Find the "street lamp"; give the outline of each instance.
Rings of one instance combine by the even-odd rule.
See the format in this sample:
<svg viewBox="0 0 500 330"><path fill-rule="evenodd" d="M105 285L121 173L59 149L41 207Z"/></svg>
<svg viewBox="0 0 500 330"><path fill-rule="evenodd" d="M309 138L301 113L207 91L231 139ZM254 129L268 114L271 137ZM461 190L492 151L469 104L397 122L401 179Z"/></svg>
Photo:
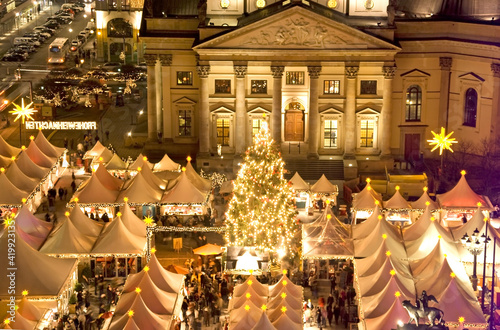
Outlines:
<svg viewBox="0 0 500 330"><path fill-rule="evenodd" d="M477 281L478 283L477 274L477 256L481 254L485 250L485 246L483 246L481 240L485 239L486 236L484 234L479 238L479 230L476 228L471 235L470 238L466 232L461 240L463 246L467 251L473 255L474 259L472 281L474 291L478 290L477 289Z"/></svg>

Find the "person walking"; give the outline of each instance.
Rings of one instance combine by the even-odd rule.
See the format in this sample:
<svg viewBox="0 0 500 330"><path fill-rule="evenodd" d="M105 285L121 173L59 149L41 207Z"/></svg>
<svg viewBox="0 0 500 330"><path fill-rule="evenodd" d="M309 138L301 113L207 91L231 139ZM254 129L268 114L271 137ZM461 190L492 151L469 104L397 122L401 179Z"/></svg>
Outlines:
<svg viewBox="0 0 500 330"><path fill-rule="evenodd" d="M319 306L316 309L316 318L317 328L318 326L320 330L322 330L323 322L323 317L322 312Z"/></svg>
<svg viewBox="0 0 500 330"><path fill-rule="evenodd" d="M329 304L327 307L327 317L329 325L330 327L332 324L332 322L334 314L333 305Z"/></svg>
<svg viewBox="0 0 500 330"><path fill-rule="evenodd" d="M337 304L334 308L333 312L335 319L335 324L338 325L339 318L341 313L340 306Z"/></svg>

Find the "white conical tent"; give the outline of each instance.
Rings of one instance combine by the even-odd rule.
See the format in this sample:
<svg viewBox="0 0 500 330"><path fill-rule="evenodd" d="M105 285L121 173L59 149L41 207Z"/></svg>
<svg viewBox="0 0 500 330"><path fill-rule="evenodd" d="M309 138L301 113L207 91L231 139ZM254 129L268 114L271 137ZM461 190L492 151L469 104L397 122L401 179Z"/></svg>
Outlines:
<svg viewBox="0 0 500 330"><path fill-rule="evenodd" d="M300 173L296 172L295 173L291 179L288 181L291 183L292 187L295 191L307 191L310 189L309 184L305 182L299 174Z"/></svg>
<svg viewBox="0 0 500 330"><path fill-rule="evenodd" d="M261 296L250 287L245 291L246 292L242 295L237 297L232 298L229 304L229 308L230 310L234 309L238 309L242 307L243 307L250 302L251 302L256 306L261 306L266 303L267 299L267 296Z"/></svg>
<svg viewBox="0 0 500 330"><path fill-rule="evenodd" d="M2 319L2 323L0 323L0 329L14 329L19 330L17 329L26 330L33 330L37 328L36 325L37 327L38 320L34 321L28 319L22 315L16 310L13 319L14 319L13 323L12 321L7 324L4 323L3 320L8 317L9 318L13 315L9 315L11 314L0 315L0 317L4 317ZM0 309L2 309L2 307L0 304Z"/></svg>
<svg viewBox="0 0 500 330"><path fill-rule="evenodd" d="M61 220L60 226L55 229L47 239L40 250L41 253L56 255L75 254L89 254L98 237L84 235L79 231L67 217L66 217Z"/></svg>
<svg viewBox="0 0 500 330"><path fill-rule="evenodd" d="M109 171L113 171L126 170L128 166L129 165L125 162L115 153L112 157L105 165L106 169Z"/></svg>
<svg viewBox="0 0 500 330"><path fill-rule="evenodd" d="M435 275L440 269L445 258L451 258L458 261L458 256L454 255L448 251L443 248L443 242L441 239L436 246L424 257L420 259L411 259L409 263L415 282L422 278L426 278Z"/></svg>
<svg viewBox="0 0 500 330"><path fill-rule="evenodd" d="M368 257L381 245L385 242L390 251L396 256L400 256L404 254L404 249L401 237L394 226L390 224L382 218L378 222L373 229L373 230L369 235L362 239L354 240L354 251L356 257Z"/></svg>
<svg viewBox="0 0 500 330"><path fill-rule="evenodd" d="M298 308L293 308L293 306L289 305L287 300L284 300L282 303L273 309L269 309L267 310L267 314L271 322L275 322L283 313L286 313L289 318L295 323L301 323L302 321L301 308L297 309Z"/></svg>
<svg viewBox="0 0 500 330"><path fill-rule="evenodd" d="M314 193L329 194L330 194L334 193L338 191L337 186L333 185L326 177L324 173L317 182L311 186L310 190Z"/></svg>
<svg viewBox="0 0 500 330"><path fill-rule="evenodd" d="M93 148L89 150L85 153L83 158L86 159L92 159L95 157L99 156L103 151L103 150L107 149L106 147L102 145L100 141L97 141L93 147Z"/></svg>
<svg viewBox="0 0 500 330"><path fill-rule="evenodd" d="M398 257L390 251L385 240L375 251L374 253L365 258L355 260L356 264L355 268L358 275L358 277L369 276L375 273L384 265L385 261L389 258L393 267L399 272L403 274L409 274L410 272L409 267L404 263L402 263ZM406 259L406 254L402 256Z"/></svg>
<svg viewBox="0 0 500 330"><path fill-rule="evenodd" d="M80 207L78 203L75 203L75 205L72 209L69 216L70 220L73 224L83 235L90 236L98 237L102 231L104 226L96 221L91 219L84 214Z"/></svg>
<svg viewBox="0 0 500 330"><path fill-rule="evenodd" d="M135 322L133 318L134 317L129 317L129 318L125 324L125 325L120 324L119 326L123 326L121 328L117 327L114 329L125 330L141 330L137 324Z"/></svg>
<svg viewBox="0 0 500 330"><path fill-rule="evenodd" d="M36 137L34 141L40 150L45 154L50 157L54 158L58 158L64 153L65 149L60 147L55 146L48 141L44 135L41 130L40 130Z"/></svg>
<svg viewBox="0 0 500 330"><path fill-rule="evenodd" d="M280 316L273 322L272 323L275 328L279 330L299 330L303 329L303 325L301 323L297 323L291 320L286 313L282 313L282 315Z"/></svg>
<svg viewBox="0 0 500 330"><path fill-rule="evenodd" d="M92 163L92 165L102 163L104 164L109 162L113 157L113 155L114 155L112 151L106 148L104 148L101 153L97 156L93 158Z"/></svg>
<svg viewBox="0 0 500 330"><path fill-rule="evenodd" d="M286 306L291 308L292 309L296 310L300 310L302 306L302 295L294 296L295 295L287 294L284 289L280 294L275 295L274 297L270 298L267 304L267 308L270 310L273 310L277 308L281 308L282 306Z"/></svg>
<svg viewBox="0 0 500 330"><path fill-rule="evenodd" d="M254 330L276 330L276 327L274 327L265 313L262 313L260 318L253 328L250 329Z"/></svg>
<svg viewBox="0 0 500 330"><path fill-rule="evenodd" d="M425 210L427 206L427 202L429 203L429 207L431 210L435 210L439 209L439 207L438 203L431 199L427 192L427 188L426 186L423 193L417 201L411 202L412 209L421 209Z"/></svg>
<svg viewBox="0 0 500 330"><path fill-rule="evenodd" d="M250 275L245 281L245 282L235 287L233 292L233 296L236 297L244 296L250 286L259 296L266 297L267 297L269 293L268 286L261 283L260 283L254 275Z"/></svg>
<svg viewBox="0 0 500 330"><path fill-rule="evenodd" d="M477 227L480 232L484 226L485 222L484 223L485 218L484 214L481 209L482 208L478 206L472 217L466 223L459 226L450 228L453 238L458 241L467 233L469 238Z"/></svg>
<svg viewBox="0 0 500 330"><path fill-rule="evenodd" d="M481 196L475 193L471 188L465 178L465 172L462 172L462 176L454 188L447 192L443 194L437 194L437 200L442 208L451 208L455 207L466 208L476 208L479 202L484 206L488 206L485 199Z"/></svg>
<svg viewBox="0 0 500 330"><path fill-rule="evenodd" d="M17 227L16 226L16 231L19 236L30 246L36 250L37 250L42 246L46 239L46 237L39 237L32 234L25 233L21 228Z"/></svg>
<svg viewBox="0 0 500 330"><path fill-rule="evenodd" d="M176 185L165 193L161 200L161 204L202 204L206 202L208 198L207 194L200 191L189 179L186 174L186 172L182 172L180 176L177 181Z"/></svg>
<svg viewBox="0 0 500 330"><path fill-rule="evenodd" d="M378 204L376 204L374 210L370 216L363 222L358 224L354 224L352 227L352 237L355 239L361 239L367 237L372 232L374 227L377 226L378 222L380 221L379 216L382 217L382 213L381 212Z"/></svg>
<svg viewBox="0 0 500 330"><path fill-rule="evenodd" d="M146 304L143 298L139 294L131 306L131 310L133 311L133 316L135 324L141 329L169 329L171 324L172 319L172 315L162 315L156 314L149 309ZM111 323L110 330L122 330L128 321L130 317L127 312L126 314L115 314Z"/></svg>
<svg viewBox="0 0 500 330"><path fill-rule="evenodd" d="M12 164L14 160L13 161L12 157L8 157L1 155L0 156L0 167L6 168ZM14 158L15 160L15 155Z"/></svg>
<svg viewBox="0 0 500 330"><path fill-rule="evenodd" d="M96 243L91 252L93 254L120 254L143 255L146 243L146 236L139 236L129 231L125 226L120 218L118 217L110 223L105 228Z"/></svg>
<svg viewBox="0 0 500 330"><path fill-rule="evenodd" d="M7 177L3 172L0 176L0 205L22 205L22 199L27 197L30 193L17 188Z"/></svg>
<svg viewBox="0 0 500 330"><path fill-rule="evenodd" d="M68 281L76 269L77 263L77 259L72 258L68 259L53 258L33 249L28 245L16 234L16 288L20 288L16 291L16 295L20 297L22 290L28 290L31 298L50 297L58 297L67 287ZM7 286L0 286L0 299L8 299L13 295L8 293ZM8 232L5 230L0 239L0 245L5 252L7 246ZM8 265L8 254L3 252L0 256L0 264L4 265ZM7 267L1 267L0 274L1 278L5 279L10 272Z"/></svg>
<svg viewBox="0 0 500 330"><path fill-rule="evenodd" d="M429 226L431 222L431 218L433 218L430 207L426 207L424 213L413 223L409 226L403 227L403 238L408 241L414 240L419 238L426 231Z"/></svg>
<svg viewBox="0 0 500 330"><path fill-rule="evenodd" d="M16 217L16 229L21 237L34 249L38 250L49 234L53 226L52 223L43 221L34 216L29 210L28 207L24 206L19 211Z"/></svg>
<svg viewBox="0 0 500 330"><path fill-rule="evenodd" d="M167 154L164 154L163 158L157 163L154 164L153 171L178 171L180 167L180 164L176 163L172 160L170 158Z"/></svg>
<svg viewBox="0 0 500 330"><path fill-rule="evenodd" d="M30 301L28 299L26 296L22 296L24 297L18 302L17 307L18 305L17 312L25 318L31 321L39 321L42 317L44 313L44 311L36 306Z"/></svg>
<svg viewBox="0 0 500 330"><path fill-rule="evenodd" d="M106 189L111 190L116 190L116 191L120 190L124 183L124 181L120 179L115 177L107 171L106 167L101 164L97 167L97 168L93 174L94 177L95 175Z"/></svg>
<svg viewBox="0 0 500 330"><path fill-rule="evenodd" d="M195 187L203 193L207 193L211 191L212 186L212 182L210 180L203 178L196 172L191 164L190 160L189 160L186 165L186 174L189 179L195 186Z"/></svg>
<svg viewBox="0 0 500 330"><path fill-rule="evenodd" d="M314 257L339 257L352 258L353 254L353 250L352 240L350 239L346 229L338 220L335 216L331 216L329 215L324 225L319 232L313 231L307 236L303 238L302 243L303 258Z"/></svg>
<svg viewBox="0 0 500 330"><path fill-rule="evenodd" d="M34 188L38 185L39 181L24 174L18 166L16 162L12 162L11 166L5 172L8 179L17 187L21 190L29 192L32 192Z"/></svg>
<svg viewBox="0 0 500 330"><path fill-rule="evenodd" d="M157 189L165 190L167 185L165 181L156 176L153 172L149 167L145 167L140 169L141 173L148 183L149 184L150 184L152 188Z"/></svg>
<svg viewBox="0 0 500 330"><path fill-rule="evenodd" d="M449 254L456 256L458 256L458 251L453 238L450 233L439 224L437 220L433 221L430 221L429 225L425 231L421 236L414 240L405 240L407 254L409 259L419 259L428 255L438 243L443 244L443 248Z"/></svg>
<svg viewBox="0 0 500 330"><path fill-rule="evenodd" d="M29 146L22 152L27 154L33 162L39 166L45 167L48 168L52 168L58 159L54 157L50 157L42 152L33 140L32 140L29 145Z"/></svg>
<svg viewBox="0 0 500 330"><path fill-rule="evenodd" d="M365 324L366 330L373 330L390 329L394 328L398 320L408 320L408 313L402 305L403 297L393 297L392 303L385 313L377 317L365 318Z"/></svg>
<svg viewBox="0 0 500 330"><path fill-rule="evenodd" d="M146 236L147 231L146 228L147 227L146 223L136 216L134 212L133 212L128 204L129 203L125 203L123 207L121 218L124 224L130 232L134 233L141 236Z"/></svg>
<svg viewBox="0 0 500 330"><path fill-rule="evenodd" d="M274 296L279 295L284 289L287 294L292 294L296 296L302 296L302 290L303 290L302 286L296 285L285 275L283 275L279 281L276 284L268 286L269 296Z"/></svg>
<svg viewBox="0 0 500 330"><path fill-rule="evenodd" d="M143 156L142 153L136 158L136 159L128 168L128 170L135 171L140 167L142 168L146 167L153 168L153 164L148 161L147 157Z"/></svg>
<svg viewBox="0 0 500 330"><path fill-rule="evenodd" d="M303 237L307 237L311 235L318 235L321 231L324 226L329 222L328 217L334 217L334 215L333 210L329 207L325 207L323 211L318 218L316 218L313 222L309 223L303 224ZM347 227L342 224L341 228L344 228L346 233L347 233Z"/></svg>
<svg viewBox="0 0 500 330"><path fill-rule="evenodd" d="M411 207L408 201L406 201L399 191L398 186L396 190L396 191L392 197L387 201L382 204L384 204L384 208L389 209L407 209L411 208Z"/></svg>
<svg viewBox="0 0 500 330"><path fill-rule="evenodd" d="M375 208L376 204L375 202L377 201L380 203L377 205L382 205L382 200L381 195L374 190L371 186L370 182L368 181L364 189L355 196L353 202L353 209L358 210L370 210Z"/></svg>
<svg viewBox="0 0 500 330"><path fill-rule="evenodd" d="M140 171L130 182L125 189L121 191L117 199L118 201L122 201L127 197L129 203L137 203L141 204L146 203L156 203L160 202L163 192L161 189L152 187L143 176L142 171Z"/></svg>
<svg viewBox="0 0 500 330"><path fill-rule="evenodd" d="M82 204L93 203L106 203L110 204L116 202L119 192L115 190L111 190L105 187L96 175L92 175L85 183L81 185L79 189L75 192L74 197L78 197L78 202Z"/></svg>
<svg viewBox="0 0 500 330"><path fill-rule="evenodd" d="M10 158L19 154L21 150L21 148L19 148L12 146L6 142L4 138L0 135L0 155L5 157Z"/></svg>
<svg viewBox="0 0 500 330"><path fill-rule="evenodd" d="M260 306L256 306L250 302L248 304L238 309L230 311L230 327L232 330L237 329L245 330L252 329L260 318L263 312Z"/></svg>
<svg viewBox="0 0 500 330"><path fill-rule="evenodd" d="M34 178L39 180L45 177L47 173L48 173L50 169L46 167L42 167L34 163L28 155L24 151L16 158L16 163L22 172L29 177Z"/></svg>

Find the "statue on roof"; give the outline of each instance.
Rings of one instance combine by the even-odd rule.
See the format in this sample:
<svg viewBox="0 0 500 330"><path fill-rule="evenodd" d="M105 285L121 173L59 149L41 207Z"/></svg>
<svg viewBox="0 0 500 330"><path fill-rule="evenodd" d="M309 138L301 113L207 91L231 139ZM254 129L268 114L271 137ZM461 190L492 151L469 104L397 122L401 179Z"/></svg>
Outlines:
<svg viewBox="0 0 500 330"><path fill-rule="evenodd" d="M432 301L438 303L437 299L432 295L428 295L424 289L421 296L417 299L415 307L409 300L404 300L402 303L403 307L406 309L410 317L408 323L397 327L401 330L424 329L428 329L445 330L449 328L445 326L445 322L443 318L444 312L437 308L428 306L429 302ZM427 328L422 328L422 324L419 323L420 319L423 319L427 321ZM415 324L411 323L415 320Z"/></svg>

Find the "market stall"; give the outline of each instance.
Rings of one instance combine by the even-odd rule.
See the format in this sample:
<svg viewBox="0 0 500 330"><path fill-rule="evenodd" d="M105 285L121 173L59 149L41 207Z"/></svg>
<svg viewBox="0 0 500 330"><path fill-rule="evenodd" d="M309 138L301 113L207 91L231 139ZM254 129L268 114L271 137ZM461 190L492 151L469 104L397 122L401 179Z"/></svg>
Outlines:
<svg viewBox="0 0 500 330"><path fill-rule="evenodd" d="M309 184L304 181L297 171L289 181L292 187L295 192L295 204L298 209L306 209L312 207L310 199L310 194L309 190L310 190Z"/></svg>
<svg viewBox="0 0 500 330"><path fill-rule="evenodd" d="M326 199L330 200L332 204L331 207L335 207L337 204L338 186L333 184L328 180L324 174L323 174L317 182L310 187L310 190L312 194L311 198L314 206L316 203L319 199Z"/></svg>
<svg viewBox="0 0 500 330"><path fill-rule="evenodd" d="M396 186L394 195L387 201L383 202L384 208L386 212L386 220L392 223L403 227L406 225L411 224L411 206L409 202L404 199L400 192L399 186Z"/></svg>

